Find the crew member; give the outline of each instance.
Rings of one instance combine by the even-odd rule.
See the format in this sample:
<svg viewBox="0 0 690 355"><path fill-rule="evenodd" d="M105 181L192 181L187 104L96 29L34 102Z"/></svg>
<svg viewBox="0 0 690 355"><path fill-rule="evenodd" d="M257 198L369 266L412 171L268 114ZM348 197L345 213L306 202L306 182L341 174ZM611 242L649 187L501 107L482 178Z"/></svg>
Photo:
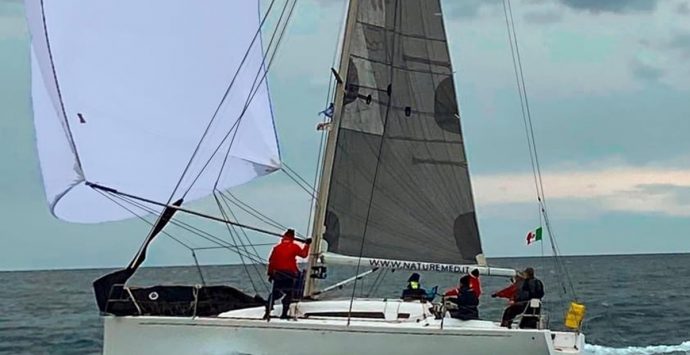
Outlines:
<svg viewBox="0 0 690 355"><path fill-rule="evenodd" d="M480 296L482 291L481 288L481 283L479 277L479 270L477 269L473 269L469 275L470 277L469 281L470 283L470 288L477 298L478 300Z"/></svg>
<svg viewBox="0 0 690 355"><path fill-rule="evenodd" d="M517 288L514 296L514 302L505 309L502 318L501 325L510 328L513 320L517 315L525 313L527 314L538 315L540 314L540 308L533 309L528 302L533 299L542 299L544 295L544 290L543 283L534 276L534 268L528 267L523 272L524 280ZM523 320L521 323L521 328L536 328L536 319L531 319L528 321Z"/></svg>
<svg viewBox="0 0 690 355"><path fill-rule="evenodd" d="M457 291L457 297L450 297L448 300L456 305L458 309L448 309L451 317L463 320L479 319L478 310L478 304L479 302L474 291L470 287L470 280L471 276L465 274L460 280L460 285Z"/></svg>
<svg viewBox="0 0 690 355"><path fill-rule="evenodd" d="M411 301L416 300L429 301L434 299L435 293L429 294L425 289L421 287L420 279L420 275L418 273L414 273L408 278L406 287L403 291L401 297L405 301Z"/></svg>
<svg viewBox="0 0 690 355"><path fill-rule="evenodd" d="M311 242L311 238L305 240L305 244L301 246L295 242L294 229L288 229L282 236L281 240L273 249L269 257L268 270L268 274L269 282L272 282L272 290L268 301L264 318L268 320L275 301L282 296L282 308L281 319L287 319L289 307L297 287L300 276L300 272L297 266L297 257L304 258L308 256Z"/></svg>

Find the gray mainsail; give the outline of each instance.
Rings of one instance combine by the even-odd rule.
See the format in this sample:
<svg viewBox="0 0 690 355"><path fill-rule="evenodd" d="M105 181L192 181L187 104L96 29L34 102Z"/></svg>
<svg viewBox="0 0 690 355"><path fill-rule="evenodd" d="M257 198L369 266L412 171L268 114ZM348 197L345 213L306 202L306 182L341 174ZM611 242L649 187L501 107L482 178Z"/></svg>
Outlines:
<svg viewBox="0 0 690 355"><path fill-rule="evenodd" d="M348 60L344 97L336 115L336 142L325 214L325 237L330 252L353 256L449 263L476 263L475 257L482 253L461 129L451 64L439 0L359 0L350 12L348 21L355 21L343 47L350 49L342 54Z"/></svg>

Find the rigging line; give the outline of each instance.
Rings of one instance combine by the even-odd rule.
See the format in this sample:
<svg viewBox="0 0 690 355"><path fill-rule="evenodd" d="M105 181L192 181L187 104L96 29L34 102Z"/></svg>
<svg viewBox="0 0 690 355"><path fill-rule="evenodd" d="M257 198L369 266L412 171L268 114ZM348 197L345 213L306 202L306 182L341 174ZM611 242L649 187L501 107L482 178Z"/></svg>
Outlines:
<svg viewBox="0 0 690 355"><path fill-rule="evenodd" d="M204 231L180 221L172 219L170 223L181 228L206 240L212 243L218 244L220 248L224 248L230 251L239 254L243 251L233 246L222 244L226 242ZM251 255L244 255L249 259L260 264L265 262L257 256L256 258ZM115 195L113 196L119 198L125 202L132 204L136 206L138 204L135 202L129 201L124 198L120 196ZM168 236L181 243L183 243L177 239L173 237L169 234L164 232ZM148 208L137 206L146 211ZM200 249L198 248L188 248L191 250ZM203 234L210 236L206 238ZM212 239L214 239L220 240L218 241ZM148 224L149 222L145 220Z"/></svg>
<svg viewBox="0 0 690 355"><path fill-rule="evenodd" d="M251 274L246 264L243 256L239 253L240 260L250 282L255 293L258 293L258 290L255 284ZM228 219L228 218L222 205L221 202L215 193L213 195L216 202L220 211L224 218ZM231 238L233 243L237 246L238 244L235 239L233 232L230 226L226 225L227 230Z"/></svg>
<svg viewBox="0 0 690 355"><path fill-rule="evenodd" d="M84 178L84 172L79 154L74 139L64 103L61 90L58 79L49 37L48 33L46 17L45 15L44 0L40 0L41 16L45 38L46 47L48 54L54 81L55 81L55 87L59 102L63 120L63 128L68 138L71 150L73 151L78 169L83 180Z"/></svg>
<svg viewBox="0 0 690 355"><path fill-rule="evenodd" d="M538 151L536 145L529 102L527 94L521 57L519 49L519 44L516 33L511 4L510 0L506 0L508 7L508 11L510 15L512 32L515 46L515 53L518 65L520 77L520 81L522 88L522 95L524 98L524 105L527 116L527 120L530 132L529 136L531 139L532 148L534 155L534 161L536 168L539 184L538 193L543 202L544 192L538 157Z"/></svg>
<svg viewBox="0 0 690 355"><path fill-rule="evenodd" d="M217 245L221 248L225 248L232 252L239 254L244 252L236 246L227 243L223 240L203 230L185 222L173 219L169 223L185 230L199 237ZM129 200L121 196L113 195L121 200L150 213L156 213L156 211L138 202ZM244 256L258 264L265 264L265 260L258 255L258 253L253 255L247 252L245 252ZM169 235L172 238L178 241L177 239ZM200 249L198 248L189 248L192 249Z"/></svg>
<svg viewBox="0 0 690 355"><path fill-rule="evenodd" d="M199 263L194 249L192 249L191 252L198 272L203 286L206 286L206 284L201 267Z"/></svg>
<svg viewBox="0 0 690 355"><path fill-rule="evenodd" d="M241 233L238 233L236 229L232 228L237 235L246 253L250 253L248 246L253 250L254 255L258 255L258 252L245 231L241 229L240 230ZM259 265L266 266L266 263L253 263L252 266L257 275L258 275L262 285L267 293L270 292L268 285L264 280L263 275L266 274L259 269ZM232 210L225 200L222 201L226 203L227 210L232 218L237 219L237 217ZM242 240L242 235L246 239L247 243ZM253 280L252 281L252 285L254 285Z"/></svg>
<svg viewBox="0 0 690 355"><path fill-rule="evenodd" d="M95 190L99 193L111 201L146 223L153 228L154 225L155 224L146 219L142 216L133 211L117 201L111 196L100 190ZM162 233L178 243L188 249L192 251L192 247L183 242L179 239L173 236L169 233L165 231L160 231Z"/></svg>
<svg viewBox="0 0 690 355"><path fill-rule="evenodd" d="M259 255L254 243L251 242L251 240L247 234L244 230L240 229L241 234L236 232L238 234L238 238L242 241L242 246L247 250L248 246L252 248L254 255ZM225 202L225 205L231 217L232 217L237 220L237 217L225 199L223 199L223 202ZM246 240L246 242L242 240L242 234Z"/></svg>
<svg viewBox="0 0 690 355"><path fill-rule="evenodd" d="M218 245L231 251L240 254L242 251L235 246L228 244L223 240L199 228L180 220L172 219L168 222L210 242ZM113 195L121 200L150 213L156 213L157 211L136 201L127 199L128 198L117 195ZM244 254L246 257L251 259L256 262L263 263L263 261L259 255Z"/></svg>
<svg viewBox="0 0 690 355"><path fill-rule="evenodd" d="M244 108L246 110L253 97L252 91L256 89L256 91L260 90L261 84L256 85L256 80L260 75L262 70L265 70L265 62L279 28L288 5L288 1L286 1L274 30L271 36L266 52L262 54L261 64L256 74L255 74L252 86L249 91ZM238 118L236 122L231 129L232 135L228 148L214 184L214 189L218 189L218 184L228 160L233 144L240 129L241 120L243 119L244 115L244 110ZM185 195L191 190L191 186L185 193ZM192 185L197 181L195 179L192 184Z"/></svg>
<svg viewBox="0 0 690 355"><path fill-rule="evenodd" d="M129 212L151 226L154 224L152 223L115 200L113 198L118 198L123 201L131 204L145 211L150 210L151 209L140 203L133 201L129 201L124 197L110 193L112 197L102 191L98 190L96 191L122 208ZM165 231L160 231L165 235L187 248L191 251L202 283L205 285L205 280L200 266L195 251L197 248L193 248ZM170 223L186 230L203 238L213 242L207 238L180 224L184 224L185 223L171 219ZM236 253L240 254L239 249Z"/></svg>
<svg viewBox="0 0 690 355"><path fill-rule="evenodd" d="M277 47L272 54L272 56L267 66L259 83L259 87L254 90L244 107L237 120L230 129L225 135L206 162L197 175L190 186L185 193L186 194L188 193L221 148L225 142L230 136L235 128L239 125L247 110L249 105L258 91L261 84L265 79L270 68L272 66L273 60L277 51ZM278 40L278 44L281 41L285 30L287 26L287 21L286 21ZM293 2L293 4L289 14L288 15L288 21L291 16L295 6L296 2Z"/></svg>
<svg viewBox="0 0 690 355"><path fill-rule="evenodd" d="M125 193L111 188L88 182L86 182L87 186L91 187L94 189L106 191L114 194L123 196L158 206L170 208L183 212L208 219L223 223L232 224L238 227L244 228L269 235L280 237L283 235L281 234L235 222L191 210L181 207L167 204L155 201L145 198Z"/></svg>
<svg viewBox="0 0 690 355"><path fill-rule="evenodd" d="M575 290L569 273L566 266L560 261L559 251L556 245L555 239L546 210L546 201L541 171L536 144L531 114L522 67L516 30L515 31L514 20L510 0L503 0L507 1L508 11L510 15L513 37L515 44L515 51L520 72L520 80L522 85L522 89L525 101L525 108L527 115L527 120L529 124L530 135L532 142L532 149L534 152L534 157L539 185L538 192L539 198L539 202L542 207L542 212L547 230L554 254L555 259L560 263L573 294L577 298Z"/></svg>
<svg viewBox="0 0 690 355"><path fill-rule="evenodd" d="M233 253L240 254L244 252L236 246L228 243L222 239L217 237L214 235L201 229L182 221L172 219L170 222L171 224L197 236L209 242L217 245L219 247L213 249L223 248ZM255 262L260 263L265 263L258 255L252 255L245 253L244 256L249 259ZM205 247L200 247L198 248L190 248L193 249L202 249Z"/></svg>
<svg viewBox="0 0 690 355"><path fill-rule="evenodd" d="M215 111L205 129L204 132L190 158L169 198L168 203L170 202L180 186L192 163L199 151L201 146L209 131L212 124L215 120L232 87L234 86L235 81L255 43L257 38L260 36L261 30L266 20L267 19L274 4L275 0L272 0L255 33L241 61L230 82Z"/></svg>
<svg viewBox="0 0 690 355"><path fill-rule="evenodd" d="M526 87L521 62L516 32L515 29L510 0L508 0L508 8L510 13L514 38L515 42L517 57L520 69L520 74L523 92L525 97L525 103L532 141L532 148L534 152L538 178L540 191L540 202L542 209L548 234L551 241L552 249L555 258L559 263L563 273L564 273L574 296L577 298L575 290L573 286L571 278L564 263L560 259L560 251L557 246L552 228L547 214L546 201L541 172L536 145L535 138L529 105L527 97Z"/></svg>
<svg viewBox="0 0 690 355"><path fill-rule="evenodd" d="M316 199L315 192L304 186L294 177L286 170L283 170L281 169L285 174L303 190L313 199Z"/></svg>
<svg viewBox="0 0 690 355"><path fill-rule="evenodd" d="M315 191L316 190L314 186L312 185L301 176L296 170L291 168L285 161L282 161L283 166L284 166L289 170L298 178L308 187L313 191Z"/></svg>
<svg viewBox="0 0 690 355"><path fill-rule="evenodd" d="M532 144L529 132L527 118L522 89L520 82L516 57L512 38L511 37L511 28L509 22L509 17L506 2L506 0L503 0L503 6L508 38L511 51L513 65L516 83L519 95L521 107L523 123L525 131L525 135L527 140L528 148L535 187L535 191L538 199L540 192L537 179L536 168L532 148ZM539 215L541 215L541 211L539 211Z"/></svg>
<svg viewBox="0 0 690 355"><path fill-rule="evenodd" d="M205 247L193 247L192 249L196 251L211 250L222 249L227 248L224 246L209 246ZM255 246L271 246L276 244L274 243L253 243L250 245Z"/></svg>
<svg viewBox="0 0 690 355"><path fill-rule="evenodd" d="M386 269L382 269L378 274L374 280L370 288L368 294L367 292L366 297L371 297L371 296L377 289L378 288L377 285L385 272L388 270Z"/></svg>
<svg viewBox="0 0 690 355"><path fill-rule="evenodd" d="M356 271L359 275L367 229L372 206L374 189L380 166L381 150L382 150L389 116L392 103L392 99L393 91L391 90L389 94L383 125L383 130L381 139L379 145L377 161L376 167L374 172L372 188L370 194L370 198L362 237ZM394 10L393 26L392 41L390 55L391 60L389 76L390 80L389 86L392 88L394 78L393 59L395 55L396 47L398 20L399 2L399 0L396 0ZM357 280L355 279L348 312L347 326L350 325L352 310L357 284ZM383 32L386 36L389 31L387 27ZM383 42L387 53L387 42Z"/></svg>
<svg viewBox="0 0 690 355"><path fill-rule="evenodd" d="M238 198L228 191L225 192L218 190L222 197L223 197L247 213L261 221L273 227L284 230L288 228L275 220L267 216L249 205L242 201ZM238 201L234 201L224 194L228 193L229 196Z"/></svg>

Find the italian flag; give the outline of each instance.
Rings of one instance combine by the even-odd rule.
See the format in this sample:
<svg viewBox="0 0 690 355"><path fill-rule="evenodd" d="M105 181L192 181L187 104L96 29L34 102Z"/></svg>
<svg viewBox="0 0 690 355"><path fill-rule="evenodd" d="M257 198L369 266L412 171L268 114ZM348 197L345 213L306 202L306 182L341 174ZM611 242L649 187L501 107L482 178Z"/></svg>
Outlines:
<svg viewBox="0 0 690 355"><path fill-rule="evenodd" d="M543 240L542 239L542 227L538 227L538 228L534 230L529 232L526 237L527 245L529 245L537 241Z"/></svg>

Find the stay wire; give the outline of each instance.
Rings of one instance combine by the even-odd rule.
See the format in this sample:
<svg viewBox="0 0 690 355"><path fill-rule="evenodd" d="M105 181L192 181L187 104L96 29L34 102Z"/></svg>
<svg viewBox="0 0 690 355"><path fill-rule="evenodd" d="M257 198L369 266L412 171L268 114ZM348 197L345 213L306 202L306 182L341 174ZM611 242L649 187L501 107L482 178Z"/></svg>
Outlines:
<svg viewBox="0 0 690 355"><path fill-rule="evenodd" d="M111 201L141 220L153 228L154 223L148 220L144 217L133 211L119 202L109 195L102 191L96 189L96 191ZM191 251L193 248L180 240L169 233L165 231L160 231L165 235L173 240ZM118 195L113 195L116 196Z"/></svg>
<svg viewBox="0 0 690 355"><path fill-rule="evenodd" d="M285 230L288 228L281 224L274 219L262 213L245 202L238 198L229 191L225 191L225 192L218 190L221 196L229 202L233 204L244 211L248 214L254 217L260 221L265 223L275 228Z"/></svg>
<svg viewBox="0 0 690 355"><path fill-rule="evenodd" d="M170 223L191 233L201 238L228 250L235 253L241 253L242 251L235 246L228 244L223 240L199 228L185 222L175 219L171 219ZM138 202L116 194L113 195L113 196L152 214L157 212L157 211ZM258 263L266 263L259 255L251 255L245 254L244 256ZM199 250L204 248L193 248L191 249Z"/></svg>
<svg viewBox="0 0 690 355"><path fill-rule="evenodd" d="M244 258L239 252L238 254L244 270L250 282L255 293L258 293L258 290L251 274L248 268ZM216 202L221 213L225 219L229 219L219 199L215 193L213 195ZM234 228L226 224L226 228L231 239L233 244L239 248L238 244L235 239L233 232ZM243 250L246 252L246 249Z"/></svg>
<svg viewBox="0 0 690 355"><path fill-rule="evenodd" d="M380 269L380 270L373 283L372 284L366 297L371 297L371 295L377 292L380 286L383 282L387 273L387 269Z"/></svg>
<svg viewBox="0 0 690 355"><path fill-rule="evenodd" d="M194 249L185 243L171 235L171 234L165 231L160 231L164 235L168 237L190 250L196 266L202 285L206 286L206 284L201 267L200 266ZM95 190L105 197L110 200L114 203L132 214L149 225L153 228L154 224L125 206L117 201L112 197L100 190ZM113 196L118 196L117 194Z"/></svg>
<svg viewBox="0 0 690 355"><path fill-rule="evenodd" d="M172 199L179 188L200 149L201 146L207 135L221 108L233 86L243 66L257 39L261 33L261 29L269 15L276 0L271 0L268 8L265 14L262 18L258 27L248 47L245 52L243 57L230 82L215 111L206 127L193 152L168 200L168 204Z"/></svg>
<svg viewBox="0 0 690 355"><path fill-rule="evenodd" d="M251 241L246 232L241 228L238 233L237 228L231 228L237 234L237 238L240 242L240 244L247 254L258 255L258 251L255 246ZM259 270L259 265L267 266L265 263L251 263L254 271L260 279L267 293L269 290L267 284L262 280L264 280L262 276L264 273ZM221 201L223 201L225 205L227 212L233 219L238 220L237 216L234 213L226 200L222 198L220 191L217 191L221 197ZM242 239L243 235L246 242ZM252 250L248 250L250 246Z"/></svg>
<svg viewBox="0 0 690 355"><path fill-rule="evenodd" d="M550 242L554 256L554 260L560 274L565 274L568 284L575 299L577 299L576 292L570 275L566 267L560 258L560 252L557 247L554 234L547 214L546 201L541 170L538 157L538 152L536 144L531 112L529 104L519 49L518 41L511 4L510 0L503 0L504 14L507 6L506 22L508 26L508 15L510 18L510 25L508 29L509 35L512 29L511 51L513 55L513 62L517 61L516 76L518 75L517 70L519 67L519 77L518 90L520 91L521 105L524 98L524 109L523 116L526 112L526 131L529 127L529 132L527 135L531 159L533 153L533 170L535 177L535 186L537 190L538 200L549 237ZM515 51L512 50L512 42L515 46Z"/></svg>
<svg viewBox="0 0 690 355"><path fill-rule="evenodd" d="M221 239L213 240L203 235L204 234L214 237L208 233L195 227L180 221L171 220L170 223L211 242L219 245L219 247L203 247L195 248L191 247L177 238L164 231L162 233L186 247L190 250L199 274L201 281L205 286L205 280L195 252L197 250L223 248L227 249L237 254L242 255L242 250L235 246L222 245L225 242L219 241ZM128 201L122 196L114 194L112 196L118 198L124 202L129 203L141 209L150 213L155 211L146 206L134 201ZM140 216L123 205L119 203L109 196L103 195L118 205L141 219L148 224L153 225L151 222ZM256 262L252 265L262 264L266 263L258 257L247 252L245 247L245 257ZM104 194L100 189L99 193ZM267 286L264 283L264 286L267 290ZM255 292L258 293L258 291L255 287Z"/></svg>
<svg viewBox="0 0 690 355"><path fill-rule="evenodd" d="M289 3L289 1L286 1L274 30L269 41L269 43L265 53L262 52L261 64L255 76L247 98L246 98L242 112L233 125L229 133L232 132L232 137L228 146L224 159L218 172L216 180L214 185L214 189L218 189L218 184L226 166L234 143L237 135L240 129L241 122L247 109L253 100L254 93L259 91L262 83L263 83L263 76L261 82L257 86L257 79L261 76L262 70L266 73L267 69L266 67L265 69L266 59L269 54L276 35L277 34ZM194 184L200 175L194 180L193 184ZM224 144L225 139L223 141Z"/></svg>
<svg viewBox="0 0 690 355"><path fill-rule="evenodd" d="M298 179L291 175L291 173L287 170L280 170L282 171L294 182L305 192L310 196L312 200L316 200L317 198L314 191L311 189L302 185L299 181Z"/></svg>
<svg viewBox="0 0 690 355"><path fill-rule="evenodd" d="M282 161L282 165L286 168L293 174L305 185L313 192L315 191L315 190L314 186L301 176L297 171L292 168L284 161Z"/></svg>
<svg viewBox="0 0 690 355"><path fill-rule="evenodd" d="M237 120L223 138L209 158L207 160L202 168L195 178L190 186L185 193L186 194L190 191L192 187L200 177L218 152L219 152L225 142L239 124L240 123L248 108L250 103L258 91L259 87L252 86L256 88L251 94ZM275 55L277 52L277 47L282 40L288 22L293 13L296 1L294 1L288 15L288 20L285 22L278 39L278 43L270 58L268 65L267 65L259 82L259 86L263 83L273 62ZM256 84L256 77L255 82Z"/></svg>

